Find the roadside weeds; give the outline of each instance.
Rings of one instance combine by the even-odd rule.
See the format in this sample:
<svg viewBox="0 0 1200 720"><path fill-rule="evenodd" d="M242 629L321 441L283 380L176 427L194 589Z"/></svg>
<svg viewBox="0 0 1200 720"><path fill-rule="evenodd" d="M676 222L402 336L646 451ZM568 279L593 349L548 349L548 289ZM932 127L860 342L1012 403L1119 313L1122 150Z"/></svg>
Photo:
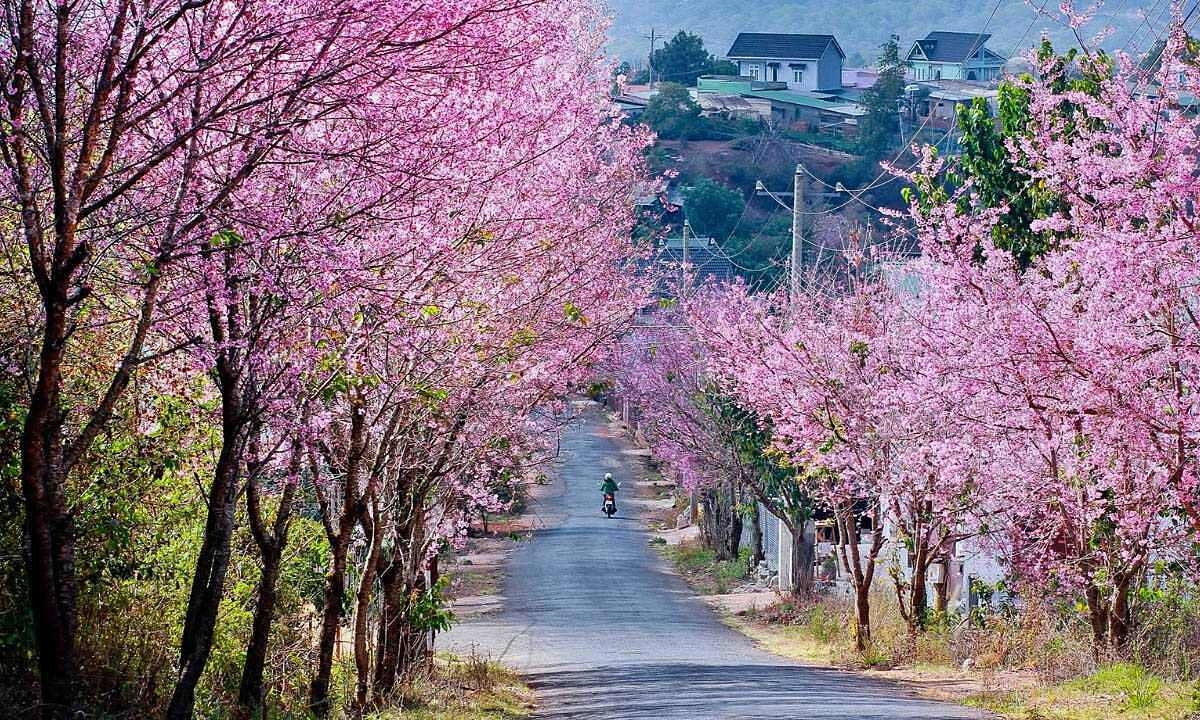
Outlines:
<svg viewBox="0 0 1200 720"><path fill-rule="evenodd" d="M924 698L968 705L1014 720L1200 720L1200 692L1195 683L1163 679L1131 663L1113 663L1083 671L1092 660L1069 657L1076 649L1059 637L1027 638L1027 648L1042 653L1039 658L1006 664L1004 654L1020 655L1011 639L969 635L977 647L963 648L963 640L944 630L913 639L892 612L889 603L875 602L881 617L873 619L877 644L862 655L854 651L849 633L849 607L827 598L798 609L789 598L774 592L769 608L764 593L731 591L744 576L746 566L739 561L719 562L695 543L671 546L655 537L650 543L670 560L679 574L720 613L725 624L750 638L766 651L813 666L842 669L893 683ZM1024 630L1033 634L1042 628L1022 628L1016 622L1000 633ZM970 659L963 664L955 658L970 649Z"/></svg>

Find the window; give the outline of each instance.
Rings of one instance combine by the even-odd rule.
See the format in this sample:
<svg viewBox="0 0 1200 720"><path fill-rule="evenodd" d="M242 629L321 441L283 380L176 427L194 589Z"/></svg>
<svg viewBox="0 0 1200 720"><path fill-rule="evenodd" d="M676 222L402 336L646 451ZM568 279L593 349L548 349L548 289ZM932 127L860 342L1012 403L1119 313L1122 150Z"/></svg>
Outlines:
<svg viewBox="0 0 1200 720"><path fill-rule="evenodd" d="M799 84L803 84L804 80L804 73L807 68L807 63L790 63L789 66L793 74L792 79L792 83Z"/></svg>
<svg viewBox="0 0 1200 720"><path fill-rule="evenodd" d="M752 64L748 66L748 74L751 79L755 81L760 80L760 66L756 64Z"/></svg>

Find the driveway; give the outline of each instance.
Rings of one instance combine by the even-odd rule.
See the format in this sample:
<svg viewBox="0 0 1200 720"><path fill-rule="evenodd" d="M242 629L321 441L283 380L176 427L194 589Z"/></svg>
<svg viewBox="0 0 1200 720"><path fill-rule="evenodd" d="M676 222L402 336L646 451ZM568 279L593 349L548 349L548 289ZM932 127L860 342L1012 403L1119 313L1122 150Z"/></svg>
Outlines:
<svg viewBox="0 0 1200 720"><path fill-rule="evenodd" d="M502 586L502 609L467 621L439 639L440 648L487 655L521 671L539 695L538 718L683 720L712 719L975 719L990 717L967 708L916 698L893 686L843 671L802 666L757 649L749 639L724 625L649 546L634 505L618 497L619 515L611 520L601 514L598 486L606 471L622 482L645 477L645 458L610 426L598 406L588 404L577 423L564 435L556 491L540 499L534 510L551 522L512 554Z"/></svg>

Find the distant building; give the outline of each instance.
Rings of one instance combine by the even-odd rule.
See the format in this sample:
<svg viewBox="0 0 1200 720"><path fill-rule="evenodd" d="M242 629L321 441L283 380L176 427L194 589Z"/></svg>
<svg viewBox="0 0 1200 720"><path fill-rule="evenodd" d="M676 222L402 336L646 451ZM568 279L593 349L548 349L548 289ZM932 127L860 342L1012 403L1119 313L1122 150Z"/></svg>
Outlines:
<svg viewBox="0 0 1200 720"><path fill-rule="evenodd" d="M991 35L985 34L937 31L929 33L925 38L914 42L906 58L911 68L909 75L911 79L919 81L955 80L978 82L994 82L1000 79L1006 59L985 47Z"/></svg>
<svg viewBox="0 0 1200 720"><path fill-rule="evenodd" d="M975 83L964 81L945 80L939 82L919 84L920 94L913 104L914 117L913 121L933 131L946 131L956 127L959 106L972 104L976 99L984 99L988 104L990 112L994 115L998 114L998 92L996 88L982 87Z"/></svg>
<svg viewBox="0 0 1200 720"><path fill-rule="evenodd" d="M702 107L716 112L719 104L732 96L743 98L749 105L754 115L763 119L771 119L782 126L807 132L830 132L846 137L856 132L858 119L867 113L865 108L851 100L843 90L820 92L804 92L788 89L787 83L755 80L746 77L724 76L700 76L697 87L697 97Z"/></svg>
<svg viewBox="0 0 1200 720"><path fill-rule="evenodd" d="M664 279L672 283L683 281L693 284L702 284L710 281L720 283L732 282L736 275L732 262L714 238L693 236L686 239L682 237L666 238L660 250L657 261L663 273ZM672 294L672 288L664 287L662 294L668 295Z"/></svg>
<svg viewBox="0 0 1200 720"><path fill-rule="evenodd" d="M785 84L787 90L802 91L828 91L840 89L842 81L842 67L846 56L832 35L757 33L739 33L727 55L728 59L738 65L738 74L751 80Z"/></svg>
<svg viewBox="0 0 1200 720"><path fill-rule="evenodd" d="M628 94L620 94L613 97L613 101L616 106L618 111L630 118L636 119L643 113L648 103L647 99L640 96Z"/></svg>

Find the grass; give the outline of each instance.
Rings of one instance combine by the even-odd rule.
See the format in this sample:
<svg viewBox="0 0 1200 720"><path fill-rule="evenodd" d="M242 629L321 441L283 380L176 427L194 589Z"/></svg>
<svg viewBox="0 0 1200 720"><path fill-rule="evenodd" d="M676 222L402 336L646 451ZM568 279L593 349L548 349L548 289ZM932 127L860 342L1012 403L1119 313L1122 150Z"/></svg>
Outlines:
<svg viewBox="0 0 1200 720"><path fill-rule="evenodd" d="M849 609L845 602L828 599L800 606L786 602L744 617L732 617L726 621L770 652L810 664L866 670L879 677L900 682L927 696L968 704L1014 720L1200 720L1200 687L1191 682L1168 680L1135 663L1109 664L1096 668L1088 650L1090 670L1074 671L1085 664L1074 656L1084 649L1067 630L1048 631L1049 625L1033 617L1000 622L988 629L936 628L914 639L907 633L882 598L874 598L872 616L875 644L863 653L856 653L851 642ZM962 669L964 657L970 657L974 669Z"/></svg>
<svg viewBox="0 0 1200 720"><path fill-rule="evenodd" d="M737 559L726 561L716 561L714 552L694 544L685 544L673 546L657 543L652 544L658 548L670 559L676 569L698 593L707 595L728 593L749 576L748 550L743 550Z"/></svg>
<svg viewBox="0 0 1200 720"><path fill-rule="evenodd" d="M373 720L517 720L529 717L533 707L533 693L514 672L498 664L476 656L460 657L442 654L437 657L433 671L425 678L415 683L395 701L397 707L384 710L369 716Z"/></svg>
<svg viewBox="0 0 1200 720"><path fill-rule="evenodd" d="M1199 716L1193 683L1166 681L1133 664L1121 663L1103 667L1092 674L1075 680L1029 689L1021 693L1005 692L982 693L968 699L968 704L1017 720L1190 720Z"/></svg>

